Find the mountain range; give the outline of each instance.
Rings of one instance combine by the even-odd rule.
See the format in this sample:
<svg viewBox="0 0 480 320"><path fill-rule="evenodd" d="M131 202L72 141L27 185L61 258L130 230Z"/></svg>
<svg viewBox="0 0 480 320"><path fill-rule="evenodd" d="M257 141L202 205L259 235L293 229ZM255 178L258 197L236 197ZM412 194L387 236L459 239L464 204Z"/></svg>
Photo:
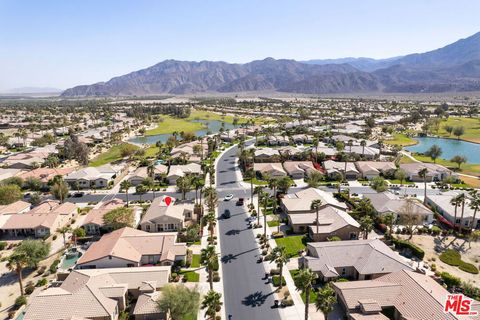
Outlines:
<svg viewBox="0 0 480 320"><path fill-rule="evenodd" d="M114 78L106 82L78 86L66 90L62 93L62 97L103 96L122 96L164 94L189 94L203 92L223 92L272 91L312 94L347 93L362 93L389 92L394 93L449 92L480 91L480 32L472 36L457 41L442 48L423 53L417 53L388 59L354 58L301 61L268 58L243 64L235 64L217 61L202 61L198 62L166 60L153 66Z"/></svg>

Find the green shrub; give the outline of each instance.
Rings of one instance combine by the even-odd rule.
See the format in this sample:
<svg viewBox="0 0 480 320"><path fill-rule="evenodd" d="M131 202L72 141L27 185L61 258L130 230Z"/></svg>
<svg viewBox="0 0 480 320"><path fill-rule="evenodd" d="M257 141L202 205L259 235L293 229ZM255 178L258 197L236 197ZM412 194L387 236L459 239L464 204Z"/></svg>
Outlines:
<svg viewBox="0 0 480 320"><path fill-rule="evenodd" d="M459 286L461 283L461 279L452 275L447 272L442 272L441 275L440 275L442 279L448 287L457 286Z"/></svg>
<svg viewBox="0 0 480 320"><path fill-rule="evenodd" d="M272 277L272 282L274 287L279 287L280 285L280 276L278 275ZM285 286L286 284L285 278L282 275L281 282L282 280L282 285Z"/></svg>
<svg viewBox="0 0 480 320"><path fill-rule="evenodd" d="M460 253L452 249L448 249L439 256L440 260L445 263L452 266L459 266L461 262L461 257Z"/></svg>
<svg viewBox="0 0 480 320"><path fill-rule="evenodd" d="M58 259L54 260L54 261L49 268L50 273L56 273L58 266L58 264L61 262L59 261L61 260Z"/></svg>
<svg viewBox="0 0 480 320"><path fill-rule="evenodd" d="M294 305L294 303L292 299L285 299L281 301L281 305L285 307L292 306Z"/></svg>
<svg viewBox="0 0 480 320"><path fill-rule="evenodd" d="M5 241L0 241L0 250L4 250L7 246L7 242Z"/></svg>
<svg viewBox="0 0 480 320"><path fill-rule="evenodd" d="M437 226L433 226L431 229L431 233L434 235L439 235L441 233L442 229Z"/></svg>
<svg viewBox="0 0 480 320"><path fill-rule="evenodd" d="M425 253L423 250L414 244L408 241L402 240L395 238L392 239L396 249L410 249L413 255L422 260L424 259Z"/></svg>
<svg viewBox="0 0 480 320"><path fill-rule="evenodd" d="M45 278L41 278L43 279L39 279L36 284L37 287L45 286L48 282L49 281Z"/></svg>
<svg viewBox="0 0 480 320"><path fill-rule="evenodd" d="M14 304L15 308L18 308L27 303L27 298L24 296L20 296L15 299L15 303Z"/></svg>
<svg viewBox="0 0 480 320"><path fill-rule="evenodd" d="M462 261L460 261L459 269L466 272L473 274L478 274L479 272L478 268L474 265L473 264Z"/></svg>

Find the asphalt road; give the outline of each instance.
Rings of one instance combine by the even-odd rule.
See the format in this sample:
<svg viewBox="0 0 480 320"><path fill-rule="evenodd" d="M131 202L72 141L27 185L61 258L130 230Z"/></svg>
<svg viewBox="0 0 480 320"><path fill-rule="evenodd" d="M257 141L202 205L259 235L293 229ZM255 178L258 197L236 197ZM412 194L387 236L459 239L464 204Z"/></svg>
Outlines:
<svg viewBox="0 0 480 320"><path fill-rule="evenodd" d="M220 255L222 264L224 288L225 308L227 319L238 320L248 319L253 320L267 319L272 320L281 319L278 310L272 307L274 303L274 298L272 288L265 278L265 266L261 263L256 263L260 253L252 230L248 229L246 204L248 203L247 198L244 206L236 206L236 199L240 196L249 198L249 191L242 188L238 183L235 171L235 161L237 150L236 146L224 154L219 160L217 168L217 188L220 196L231 192L236 197L230 201L224 201L221 197L219 203L219 212L220 216L227 208L231 213L231 217L227 219L219 219L219 238L221 251Z"/></svg>

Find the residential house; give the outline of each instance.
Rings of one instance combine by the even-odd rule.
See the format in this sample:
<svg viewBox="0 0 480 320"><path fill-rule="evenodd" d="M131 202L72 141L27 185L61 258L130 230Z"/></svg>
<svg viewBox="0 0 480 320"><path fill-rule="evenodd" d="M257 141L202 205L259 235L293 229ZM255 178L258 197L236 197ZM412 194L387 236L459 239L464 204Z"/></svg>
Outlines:
<svg viewBox="0 0 480 320"><path fill-rule="evenodd" d="M334 282L333 286L339 302L349 319L376 319L381 320L393 319L397 320L406 319L443 319L447 320L478 319L476 315L456 315L452 312L444 312L449 292L431 277L410 270L404 269L387 274L371 280L348 282ZM480 302L473 300L470 311L480 313Z"/></svg>
<svg viewBox="0 0 480 320"><path fill-rule="evenodd" d="M162 313L156 309L146 308L145 299L154 295L158 296L160 289L168 283L170 275L170 266L151 266L147 267L103 269L87 270L73 270L58 287L52 286L45 289L37 288L30 296L23 319L28 320L63 320L67 319L76 320L84 319L107 320L117 320L120 312L126 309L129 296L137 300L134 315L139 315L138 319L154 319L163 320L167 319L166 314Z"/></svg>
<svg viewBox="0 0 480 320"><path fill-rule="evenodd" d="M125 206L125 202L121 199L115 198L100 205L99 207L91 209L86 215L82 225L88 235L100 235L104 231L108 231L105 230L104 215L114 209L119 208Z"/></svg>
<svg viewBox="0 0 480 320"><path fill-rule="evenodd" d="M202 173L201 165L196 163L188 163L190 164L182 165L174 165L170 166L169 172L167 176L167 179L170 185L175 185L178 178L183 177L187 175L201 175Z"/></svg>
<svg viewBox="0 0 480 320"><path fill-rule="evenodd" d="M452 175L454 173L450 169L438 164L417 162L413 162L415 163L401 164L399 168L405 171L409 180L417 182L421 182L425 179L419 176L419 171L425 168L427 169L426 180L428 182L437 181L441 181L445 178Z"/></svg>
<svg viewBox="0 0 480 320"><path fill-rule="evenodd" d="M389 176L393 175L397 168L394 162L372 161L356 161L355 164L360 173L362 178L367 179L372 179L379 176Z"/></svg>
<svg viewBox="0 0 480 320"><path fill-rule="evenodd" d="M280 155L278 151L278 150L270 148L261 148L256 150L255 149L254 155L255 161L258 162L268 162L276 160L279 161L280 159Z"/></svg>
<svg viewBox="0 0 480 320"><path fill-rule="evenodd" d="M77 204L67 202L62 204L57 201L47 200L29 211L21 213L11 214L1 227L2 232L14 237L21 236L32 236L36 238L46 237L54 233L58 229L68 224L71 218L75 217L77 213Z"/></svg>
<svg viewBox="0 0 480 320"><path fill-rule="evenodd" d="M283 166L288 175L294 179L302 179L308 177L308 176L312 171L316 171L316 170L311 161L287 161L283 163Z"/></svg>
<svg viewBox="0 0 480 320"><path fill-rule="evenodd" d="M187 249L185 243L176 243L177 235L174 233L150 233L127 227L113 231L105 235L98 241L93 243L77 262L77 269L84 269L116 268L129 267L138 267L144 265L172 265L176 261L181 261L185 259Z"/></svg>
<svg viewBox="0 0 480 320"><path fill-rule="evenodd" d="M380 154L380 150L376 148L365 146L355 145L351 145L353 146L346 146L344 152L348 154L356 156L360 156L366 159L373 159L379 156Z"/></svg>
<svg viewBox="0 0 480 320"><path fill-rule="evenodd" d="M145 179L149 177L148 172L148 167L144 166L143 167L139 167L128 177L128 181L129 181L131 185L136 186L142 184Z"/></svg>
<svg viewBox="0 0 480 320"><path fill-rule="evenodd" d="M403 257L389 248L385 243L378 239L369 239L367 240L333 241L329 242L315 242L307 244L307 256L303 257L299 260L300 265L306 267L319 274L319 278L324 281L329 281L338 278L345 278L353 280L367 280L374 279L387 274L405 269L409 270L413 270Z"/></svg>
<svg viewBox="0 0 480 320"><path fill-rule="evenodd" d="M56 176L63 176L69 174L75 170L72 168L49 168L45 167L43 168L39 168L29 171L18 174L18 177L22 178L25 181L29 179L37 179L42 183L42 187L46 188L50 180L51 180Z"/></svg>
<svg viewBox="0 0 480 320"><path fill-rule="evenodd" d="M328 177L331 179L335 179L337 180L342 178L345 171L345 176L347 180L356 180L359 176L359 172L356 168L354 162L346 162L346 173L345 170L345 162L340 162L329 160L323 162L323 167L324 167Z"/></svg>
<svg viewBox="0 0 480 320"><path fill-rule="evenodd" d="M158 197L153 200L150 206L140 222L140 226L143 231L150 232L178 231L184 228L186 223L187 222L195 220L194 213L194 207L193 203L177 203L176 199L168 196ZM164 201L169 198L169 202Z"/></svg>
<svg viewBox="0 0 480 320"><path fill-rule="evenodd" d="M409 199L400 197L389 192L366 194L363 196L369 199L376 212L381 215L393 214L396 219L400 219L400 221L404 218L409 218L406 216L411 215L411 220L418 221L418 224L429 224L433 222L434 217L434 213L422 203L416 199L412 198Z"/></svg>
<svg viewBox="0 0 480 320"><path fill-rule="evenodd" d="M182 157L187 154L189 161L197 163L201 163L201 158L206 156L208 152L208 143L204 140L202 144L200 141L190 141L192 142L184 143L175 147L171 150L170 155L174 158ZM200 145L198 153L193 150L197 149L196 145Z"/></svg>
<svg viewBox="0 0 480 320"><path fill-rule="evenodd" d="M327 157L332 157L336 155L337 151L335 148L327 146L327 145L322 142L319 142L316 149L316 152L320 154L321 153L322 153ZM315 149L314 150L315 152Z"/></svg>
<svg viewBox="0 0 480 320"><path fill-rule="evenodd" d="M91 188L106 188L113 184L114 181L118 174L122 172L123 168L119 166L113 166L108 164L97 167L87 167L71 173L65 176L64 180L71 185L72 188L88 189Z"/></svg>
<svg viewBox="0 0 480 320"><path fill-rule="evenodd" d="M349 240L358 239L360 231L360 226L357 221L350 216L346 211L330 206L325 206L317 212L319 217L318 226L318 231L317 229L316 212L304 213L292 214L288 215L288 223L292 228L294 233L303 233L308 232L310 238L314 241L326 241L330 238L336 236L343 240Z"/></svg>
<svg viewBox="0 0 480 320"><path fill-rule="evenodd" d="M453 225L454 224L459 227L468 228L480 229L480 213L478 211L472 224L473 218L475 214L474 210L470 206L470 200L467 195L464 207L460 204L457 208L457 215L455 221L455 206L451 204L451 200L456 196L460 194L460 192L453 192L449 191L438 195L434 194L427 194L427 204ZM462 216L462 207L463 209L463 219Z"/></svg>
<svg viewBox="0 0 480 320"><path fill-rule="evenodd" d="M259 174L263 177L267 176L271 178L282 177L287 176L286 172L283 168L281 163L254 163L254 171L258 174Z"/></svg>
<svg viewBox="0 0 480 320"><path fill-rule="evenodd" d="M345 203L341 202L334 198L332 193L327 192L314 188L308 188L297 192L293 194L289 194L285 195L285 197L281 199L281 207L284 212L289 215L293 214L310 213L314 212L311 208L311 203L315 200L320 200L322 203L321 209L327 206L331 206L338 209L344 210L348 209Z"/></svg>

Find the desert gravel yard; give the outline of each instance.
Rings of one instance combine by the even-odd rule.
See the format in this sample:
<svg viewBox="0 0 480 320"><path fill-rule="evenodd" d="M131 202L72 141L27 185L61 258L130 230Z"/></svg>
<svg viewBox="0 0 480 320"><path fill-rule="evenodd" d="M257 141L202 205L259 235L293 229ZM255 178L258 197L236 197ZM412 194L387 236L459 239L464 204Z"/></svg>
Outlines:
<svg viewBox="0 0 480 320"><path fill-rule="evenodd" d="M439 236L435 237L428 235L414 235L410 241L422 248L425 252L425 260L430 266L433 262L437 266L437 270L441 272L445 271L455 276L459 277L466 282L470 281L477 286L480 286L480 274L472 274L461 270L457 267L446 264L439 259L440 254L447 249L452 249L458 251L461 255L462 260L466 262L471 263L478 268L480 267L480 242L473 242L469 245L468 241L463 239L456 239L452 236L448 237ZM402 239L407 239L409 236L401 236ZM436 247L438 251L434 251Z"/></svg>

